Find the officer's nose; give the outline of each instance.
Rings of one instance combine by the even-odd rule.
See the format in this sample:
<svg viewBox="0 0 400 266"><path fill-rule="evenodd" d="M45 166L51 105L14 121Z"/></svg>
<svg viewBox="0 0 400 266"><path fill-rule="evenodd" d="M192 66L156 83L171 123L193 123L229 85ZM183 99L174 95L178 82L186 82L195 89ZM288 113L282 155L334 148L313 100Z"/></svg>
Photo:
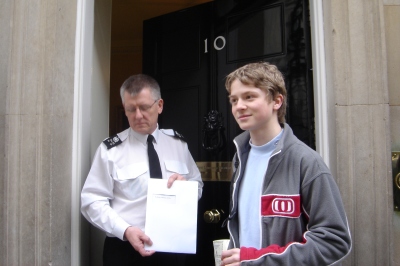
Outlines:
<svg viewBox="0 0 400 266"><path fill-rule="evenodd" d="M138 109L137 107L135 114L135 118L138 119L142 118L143 116L142 112L139 107Z"/></svg>

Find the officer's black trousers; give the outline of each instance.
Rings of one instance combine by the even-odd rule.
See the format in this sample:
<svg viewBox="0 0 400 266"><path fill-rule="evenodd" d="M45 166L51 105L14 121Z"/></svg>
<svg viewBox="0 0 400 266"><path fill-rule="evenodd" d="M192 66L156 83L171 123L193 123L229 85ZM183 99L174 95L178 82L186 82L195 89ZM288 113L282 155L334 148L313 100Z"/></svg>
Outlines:
<svg viewBox="0 0 400 266"><path fill-rule="evenodd" d="M157 252L150 256L146 257L142 257L131 245L128 241L123 241L118 238L114 237L106 237L104 245L103 256L103 260L104 266L155 266L163 265L170 266L183 266L186 264L184 263L185 255L184 254L180 254Z"/></svg>

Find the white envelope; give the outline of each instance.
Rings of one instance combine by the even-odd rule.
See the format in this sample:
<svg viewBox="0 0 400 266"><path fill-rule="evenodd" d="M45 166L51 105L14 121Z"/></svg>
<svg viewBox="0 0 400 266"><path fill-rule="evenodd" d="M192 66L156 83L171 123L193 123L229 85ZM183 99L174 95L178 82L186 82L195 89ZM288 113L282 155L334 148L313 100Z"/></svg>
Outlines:
<svg viewBox="0 0 400 266"><path fill-rule="evenodd" d="M197 217L198 197L198 182L194 181L175 181L170 189L167 188L167 179L156 179L150 178L148 184L147 207L145 229L145 233L153 242L152 246L145 245L145 250L152 250L162 252L179 253L196 254Z"/></svg>

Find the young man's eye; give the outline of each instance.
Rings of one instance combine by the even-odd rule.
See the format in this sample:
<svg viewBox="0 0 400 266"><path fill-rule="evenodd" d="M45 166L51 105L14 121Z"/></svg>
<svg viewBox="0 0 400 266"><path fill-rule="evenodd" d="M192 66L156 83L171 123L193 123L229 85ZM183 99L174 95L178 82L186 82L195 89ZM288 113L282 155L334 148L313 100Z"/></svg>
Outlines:
<svg viewBox="0 0 400 266"><path fill-rule="evenodd" d="M250 99L254 98L252 95L248 95L247 94L246 99Z"/></svg>
<svg viewBox="0 0 400 266"><path fill-rule="evenodd" d="M235 104L237 101L237 99L230 99L229 101L231 105Z"/></svg>

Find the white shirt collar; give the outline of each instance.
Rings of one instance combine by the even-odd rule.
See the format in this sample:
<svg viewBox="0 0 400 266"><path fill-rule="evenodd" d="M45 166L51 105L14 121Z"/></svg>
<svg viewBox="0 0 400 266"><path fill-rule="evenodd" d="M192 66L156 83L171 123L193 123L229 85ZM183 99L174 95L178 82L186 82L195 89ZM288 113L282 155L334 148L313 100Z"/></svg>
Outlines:
<svg viewBox="0 0 400 266"><path fill-rule="evenodd" d="M131 135L144 145L147 145L147 142L148 134L142 134L135 131L130 128L129 133L129 135ZM155 130L152 134L155 139L156 144L158 142L159 132L160 132L159 129L158 123L157 126Z"/></svg>

